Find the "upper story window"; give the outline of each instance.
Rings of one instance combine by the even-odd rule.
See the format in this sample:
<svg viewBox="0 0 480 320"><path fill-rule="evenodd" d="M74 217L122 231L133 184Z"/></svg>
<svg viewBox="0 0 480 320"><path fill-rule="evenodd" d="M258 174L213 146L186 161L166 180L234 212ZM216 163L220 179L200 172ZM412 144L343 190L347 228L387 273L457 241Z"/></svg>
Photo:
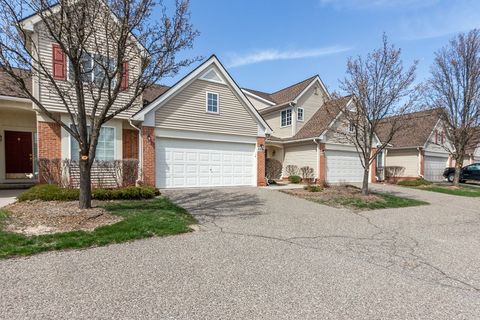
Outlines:
<svg viewBox="0 0 480 320"><path fill-rule="evenodd" d="M108 86L108 81L106 78L107 72L112 75L115 70L116 66L115 60L111 58L105 57L101 55L95 55L93 58L89 53L84 53L80 59L81 73L83 82L90 82L94 83L98 86ZM73 80L73 64L69 60L68 67L68 80ZM115 77L112 80L111 86L115 86L116 82Z"/></svg>
<svg viewBox="0 0 480 320"><path fill-rule="evenodd" d="M209 113L219 113L219 96L217 93L207 92L206 101L206 111Z"/></svg>
<svg viewBox="0 0 480 320"><path fill-rule="evenodd" d="M349 133L353 133L355 130L355 125L353 121L350 121L348 125L348 131Z"/></svg>
<svg viewBox="0 0 480 320"><path fill-rule="evenodd" d="M298 108L297 111L297 121L304 121L304 109L302 108Z"/></svg>
<svg viewBox="0 0 480 320"><path fill-rule="evenodd" d="M115 159L115 128L111 127L101 127L97 145L96 154L96 159L102 161L110 161ZM77 140L70 136L70 156L71 160L79 161L79 145Z"/></svg>
<svg viewBox="0 0 480 320"><path fill-rule="evenodd" d="M282 111L281 112L281 127L286 127L291 125L292 123L292 109L287 109Z"/></svg>

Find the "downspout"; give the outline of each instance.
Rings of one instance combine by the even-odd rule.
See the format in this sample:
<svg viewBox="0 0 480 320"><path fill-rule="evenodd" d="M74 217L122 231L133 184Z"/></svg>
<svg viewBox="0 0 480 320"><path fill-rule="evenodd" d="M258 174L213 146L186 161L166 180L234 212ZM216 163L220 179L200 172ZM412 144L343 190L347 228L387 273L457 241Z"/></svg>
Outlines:
<svg viewBox="0 0 480 320"><path fill-rule="evenodd" d="M317 145L317 153L316 170L319 171L320 169L320 143L316 141L321 139L318 138L313 138L313 142ZM316 179L315 177L316 183L317 183L320 176L320 172L318 172L317 175Z"/></svg>
<svg viewBox="0 0 480 320"><path fill-rule="evenodd" d="M138 185L140 184L142 179L141 178L143 153L142 146L143 148L142 139L143 141L142 136L141 128L138 127L133 124L131 118L128 119L130 125L134 128L139 132L138 147L139 148L138 153L139 162L138 167L137 179L136 184Z"/></svg>
<svg viewBox="0 0 480 320"><path fill-rule="evenodd" d="M424 156L422 154L422 149L421 147L417 147L419 161L418 162L418 174L422 179L424 176L425 171L422 176L422 161L424 164Z"/></svg>

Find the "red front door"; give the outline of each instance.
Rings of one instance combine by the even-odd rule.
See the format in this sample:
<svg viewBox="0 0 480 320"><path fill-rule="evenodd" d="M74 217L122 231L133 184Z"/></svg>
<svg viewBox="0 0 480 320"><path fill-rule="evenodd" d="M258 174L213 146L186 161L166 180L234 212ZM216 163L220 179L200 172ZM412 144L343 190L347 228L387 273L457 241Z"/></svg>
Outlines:
<svg viewBox="0 0 480 320"><path fill-rule="evenodd" d="M5 147L6 169L6 174L33 173L33 155L32 134L31 132L27 132L5 131Z"/></svg>

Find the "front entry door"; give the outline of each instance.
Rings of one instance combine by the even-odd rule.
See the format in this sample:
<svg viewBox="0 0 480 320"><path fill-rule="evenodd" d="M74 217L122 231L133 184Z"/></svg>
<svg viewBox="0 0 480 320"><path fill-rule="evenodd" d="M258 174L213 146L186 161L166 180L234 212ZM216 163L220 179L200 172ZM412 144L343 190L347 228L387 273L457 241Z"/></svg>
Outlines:
<svg viewBox="0 0 480 320"><path fill-rule="evenodd" d="M7 178L24 178L24 174L29 174L33 173L33 157L32 132L5 131L5 147L6 169L6 174Z"/></svg>

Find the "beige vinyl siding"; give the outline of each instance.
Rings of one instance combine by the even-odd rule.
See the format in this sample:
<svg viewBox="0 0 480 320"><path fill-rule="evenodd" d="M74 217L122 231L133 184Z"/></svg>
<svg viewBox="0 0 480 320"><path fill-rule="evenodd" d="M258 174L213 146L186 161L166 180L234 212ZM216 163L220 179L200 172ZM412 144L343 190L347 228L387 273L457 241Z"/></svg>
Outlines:
<svg viewBox="0 0 480 320"><path fill-rule="evenodd" d="M272 135L276 137L285 138L293 136L293 131L292 127L295 120L295 118L294 120L295 114L292 109L292 124L291 126L283 127L279 126L281 125L280 120L281 122L281 111L286 109L288 108L284 108L284 109L274 111L267 114L264 114L263 117L267 123L268 123L272 130Z"/></svg>
<svg viewBox="0 0 480 320"><path fill-rule="evenodd" d="M335 143L353 145L352 141L355 141L355 137L354 133L348 132L348 128L349 124L346 118L342 115L337 119L336 119L332 126L328 130L325 136L326 143Z"/></svg>
<svg viewBox="0 0 480 320"><path fill-rule="evenodd" d="M157 110L155 114L155 126L168 129L193 130L206 132L232 134L255 136L258 134L258 126L252 115L247 111L247 107L234 92L232 88L228 85L197 79L185 87ZM219 114L206 113L206 92L218 93L219 97Z"/></svg>
<svg viewBox="0 0 480 320"><path fill-rule="evenodd" d="M271 106L271 104L268 104L262 101L255 98L248 94L245 94L246 96L253 105L257 110L261 110L267 107Z"/></svg>
<svg viewBox="0 0 480 320"><path fill-rule="evenodd" d="M414 149L394 150L390 149L387 153L385 167L403 167L404 169L403 173L399 176L412 177L417 177L419 174L419 163L418 150Z"/></svg>
<svg viewBox="0 0 480 320"><path fill-rule="evenodd" d="M315 86L312 86L297 103L297 108L304 108L304 121L296 121L297 119L295 116L296 126L296 132L298 132L303 126L315 113L324 103L326 98L324 91L318 87L316 95L315 92Z"/></svg>
<svg viewBox="0 0 480 320"><path fill-rule="evenodd" d="M295 165L299 168L304 166L308 166L314 169L314 177L318 176L317 175L317 145L313 143L307 144L285 145L284 154L283 169L288 165ZM285 169L282 175L286 176Z"/></svg>
<svg viewBox="0 0 480 320"><path fill-rule="evenodd" d="M50 80L40 76L38 80L38 86L39 90L38 95L39 99L49 111L56 112L66 112L65 106ZM48 71L52 75L52 46L55 42L50 39L48 35L44 32L40 26L36 26L36 30L38 37L37 43L39 59L46 67ZM69 98L67 102L71 109L74 110L76 103L75 91L71 83L67 80L57 80L57 84L66 94ZM124 92L120 93L115 104L111 109L112 111L117 108L122 107L132 99L132 92L128 90ZM119 117L127 118L141 109L141 99L137 99L137 101L130 109L123 112ZM139 67L133 61L129 61L129 78L131 79L135 78L138 74ZM88 89L85 89L86 102L87 108L91 108L93 101L89 92ZM92 47L92 53L96 52ZM66 61L67 67L68 65L68 61Z"/></svg>

